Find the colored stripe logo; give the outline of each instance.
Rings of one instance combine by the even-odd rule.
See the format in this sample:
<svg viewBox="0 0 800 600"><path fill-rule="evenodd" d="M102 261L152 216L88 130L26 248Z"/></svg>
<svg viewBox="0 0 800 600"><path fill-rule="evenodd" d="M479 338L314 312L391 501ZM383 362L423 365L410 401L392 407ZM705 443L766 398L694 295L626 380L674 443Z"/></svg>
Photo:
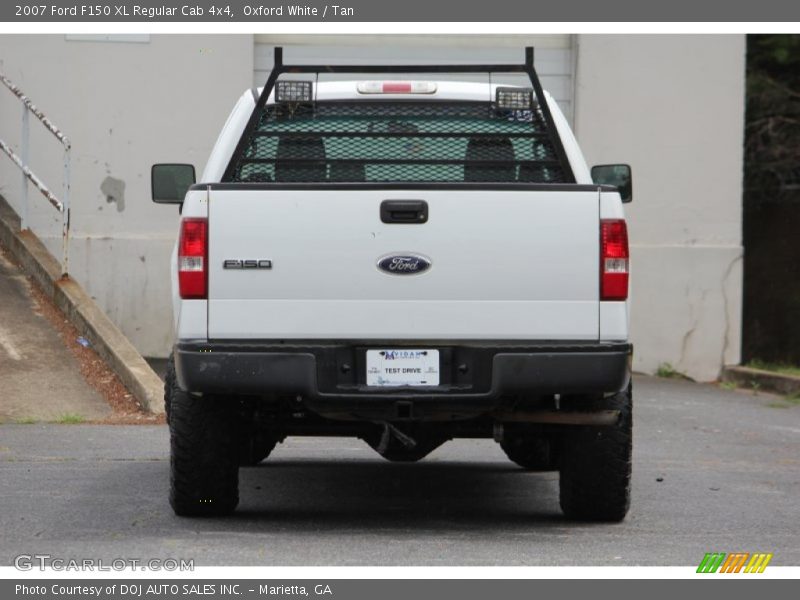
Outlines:
<svg viewBox="0 0 800 600"><path fill-rule="evenodd" d="M773 556L773 553L739 553L706 553L695 572L699 573L763 573Z"/></svg>

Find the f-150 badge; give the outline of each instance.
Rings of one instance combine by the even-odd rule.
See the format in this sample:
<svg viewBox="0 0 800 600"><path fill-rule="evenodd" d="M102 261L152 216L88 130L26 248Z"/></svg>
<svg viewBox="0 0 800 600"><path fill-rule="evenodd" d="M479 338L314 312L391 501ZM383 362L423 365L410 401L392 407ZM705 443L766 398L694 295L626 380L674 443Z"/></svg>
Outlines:
<svg viewBox="0 0 800 600"><path fill-rule="evenodd" d="M227 259L223 261L223 269L272 269L272 261L267 259Z"/></svg>

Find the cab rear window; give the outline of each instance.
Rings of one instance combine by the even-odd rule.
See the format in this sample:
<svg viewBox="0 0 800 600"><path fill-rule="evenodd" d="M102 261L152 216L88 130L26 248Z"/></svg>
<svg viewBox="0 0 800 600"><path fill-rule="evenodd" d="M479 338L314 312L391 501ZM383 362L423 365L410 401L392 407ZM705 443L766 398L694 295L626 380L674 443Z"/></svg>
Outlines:
<svg viewBox="0 0 800 600"><path fill-rule="evenodd" d="M444 183L479 182L566 183L565 170L559 162L542 114L537 110L500 110L488 102L398 101L375 101L357 100L288 105L266 105L257 124L234 159L228 182L303 182Z"/></svg>

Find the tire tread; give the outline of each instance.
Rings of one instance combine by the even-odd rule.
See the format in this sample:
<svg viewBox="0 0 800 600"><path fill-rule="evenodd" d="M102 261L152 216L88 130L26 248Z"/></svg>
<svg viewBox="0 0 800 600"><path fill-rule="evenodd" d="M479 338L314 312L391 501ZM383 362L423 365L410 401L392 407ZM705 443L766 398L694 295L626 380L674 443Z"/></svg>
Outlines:
<svg viewBox="0 0 800 600"><path fill-rule="evenodd" d="M630 486L632 467L632 393L630 386L627 390L610 397L593 399L592 404L595 409L620 410L620 419L617 425L609 427L579 427L565 434L561 453L560 476L560 503L565 516L576 520L618 522L624 519L630 507Z"/></svg>
<svg viewBox="0 0 800 600"><path fill-rule="evenodd" d="M238 506L238 470L239 448L235 433L235 413L226 399L212 396L194 397L181 390L175 385L172 390L170 423L171 453L170 502L175 514L183 516L214 516L228 514Z"/></svg>

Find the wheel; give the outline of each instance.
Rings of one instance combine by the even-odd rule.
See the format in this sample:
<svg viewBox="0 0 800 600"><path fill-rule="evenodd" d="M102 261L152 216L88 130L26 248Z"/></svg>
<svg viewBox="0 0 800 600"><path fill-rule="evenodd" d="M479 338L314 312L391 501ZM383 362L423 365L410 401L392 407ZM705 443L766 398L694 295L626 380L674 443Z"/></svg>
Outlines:
<svg viewBox="0 0 800 600"><path fill-rule="evenodd" d="M597 427L575 427L565 431L560 458L560 504L563 512L569 518L581 520L616 522L623 520L628 511L630 503L630 485L632 461L632 389L630 385L627 390L606 398L599 397L587 399L590 407L596 410L619 410L620 418L616 425Z"/></svg>
<svg viewBox="0 0 800 600"><path fill-rule="evenodd" d="M424 458L447 440L445 438L429 434L413 437L414 445L406 445L394 434L387 427L378 433L365 439L368 444L385 459L394 462L416 462Z"/></svg>
<svg viewBox="0 0 800 600"><path fill-rule="evenodd" d="M168 425L170 421L171 404L172 392L175 387L177 387L174 360L174 355L170 354L166 367L165 375L164 394L164 402L166 421Z"/></svg>
<svg viewBox="0 0 800 600"><path fill-rule="evenodd" d="M227 398L212 396L193 396L174 385L171 396L170 426L171 450L170 503L176 515L189 516L215 516L231 513L238 505L238 474L239 444L236 434L236 412Z"/></svg>
<svg viewBox="0 0 800 600"><path fill-rule="evenodd" d="M268 457L279 441L273 436L267 433L257 431L242 437L240 442L239 455L239 464L243 466L255 466Z"/></svg>
<svg viewBox="0 0 800 600"><path fill-rule="evenodd" d="M557 469L553 445L549 439L543 436L540 432L532 431L528 428L507 428L501 443L501 447L509 459L524 469L532 471L551 471Z"/></svg>

